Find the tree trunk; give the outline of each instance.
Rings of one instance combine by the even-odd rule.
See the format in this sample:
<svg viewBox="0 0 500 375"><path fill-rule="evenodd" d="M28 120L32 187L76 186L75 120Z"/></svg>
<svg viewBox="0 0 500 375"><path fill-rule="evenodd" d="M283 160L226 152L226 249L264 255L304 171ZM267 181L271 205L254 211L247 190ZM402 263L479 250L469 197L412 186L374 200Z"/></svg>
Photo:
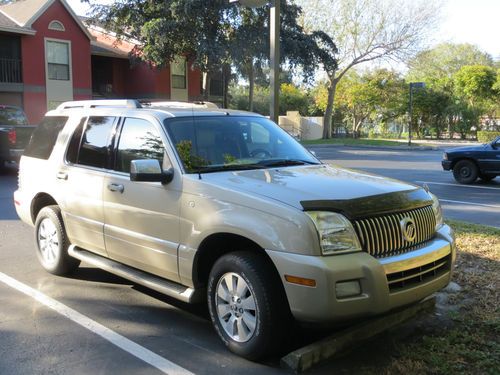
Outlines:
<svg viewBox="0 0 500 375"><path fill-rule="evenodd" d="M223 85L223 108L228 108L229 106L229 100L228 95L230 79L231 79L231 66L228 64L224 64L222 69Z"/></svg>
<svg viewBox="0 0 500 375"><path fill-rule="evenodd" d="M209 99L210 93L211 73L209 72L204 72L203 75L203 97L205 101L208 101Z"/></svg>
<svg viewBox="0 0 500 375"><path fill-rule="evenodd" d="M338 81L333 75L330 79L330 85L328 89L328 93L327 106L325 112L323 124L324 125L323 130L323 139L328 139L332 137L332 118L333 110L336 88Z"/></svg>
<svg viewBox="0 0 500 375"><path fill-rule="evenodd" d="M249 90L249 111L253 113L254 107L254 83L255 85L254 79L255 81L253 62L250 62L249 66L248 67Z"/></svg>

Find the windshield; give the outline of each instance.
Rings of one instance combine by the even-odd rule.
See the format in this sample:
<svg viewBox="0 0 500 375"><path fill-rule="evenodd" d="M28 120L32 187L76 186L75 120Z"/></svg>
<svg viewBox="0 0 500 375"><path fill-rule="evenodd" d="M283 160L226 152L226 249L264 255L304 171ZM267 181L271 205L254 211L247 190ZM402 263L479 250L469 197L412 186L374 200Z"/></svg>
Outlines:
<svg viewBox="0 0 500 375"><path fill-rule="evenodd" d="M228 170L257 169L270 167L289 166L308 164L317 164L321 163L287 133L267 118L247 116L198 116L200 117L166 119L164 123L168 133L175 145L180 158L187 173L204 173Z"/></svg>
<svg viewBox="0 0 500 375"><path fill-rule="evenodd" d="M14 107L4 106L0 105L0 125L11 125L15 126L18 125L27 125L28 123L26 117L24 113L21 109Z"/></svg>

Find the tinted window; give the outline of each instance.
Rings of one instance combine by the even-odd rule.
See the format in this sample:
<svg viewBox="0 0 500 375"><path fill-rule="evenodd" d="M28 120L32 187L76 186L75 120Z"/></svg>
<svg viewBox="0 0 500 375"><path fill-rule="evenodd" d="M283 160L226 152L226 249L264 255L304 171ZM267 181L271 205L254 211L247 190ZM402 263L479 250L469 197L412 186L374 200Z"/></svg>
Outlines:
<svg viewBox="0 0 500 375"><path fill-rule="evenodd" d="M164 152L164 148L162 140L157 130L154 125L147 121L142 119L130 118L126 118L121 133L118 145L118 149L115 170L128 173L130 172L130 164L132 160L147 159L155 159L160 161L160 165L163 165Z"/></svg>
<svg viewBox="0 0 500 375"><path fill-rule="evenodd" d="M100 168L105 168L107 163L108 149L108 142L112 128L114 123L115 117L89 117L82 138L78 156L78 164Z"/></svg>
<svg viewBox="0 0 500 375"><path fill-rule="evenodd" d="M82 118L79 125L78 125L73 134L69 143L67 152L66 156L66 160L71 163L77 163L78 157L78 153L80 146L81 139L86 119L87 118Z"/></svg>
<svg viewBox="0 0 500 375"><path fill-rule="evenodd" d="M34 131L30 141L24 152L25 156L33 157L43 159L48 159L53 149L59 134L64 127L68 119L66 116L53 116L49 117L45 117Z"/></svg>

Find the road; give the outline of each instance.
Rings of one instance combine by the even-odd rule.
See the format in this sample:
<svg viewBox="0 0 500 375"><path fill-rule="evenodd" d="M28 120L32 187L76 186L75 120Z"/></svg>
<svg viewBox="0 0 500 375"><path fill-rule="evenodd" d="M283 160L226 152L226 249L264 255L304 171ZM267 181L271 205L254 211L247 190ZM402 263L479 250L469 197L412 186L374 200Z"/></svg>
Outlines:
<svg viewBox="0 0 500 375"><path fill-rule="evenodd" d="M334 147L309 147L323 162L348 168L356 169L412 183L421 186L426 182L431 191L439 198L442 205L445 217L493 226L500 229L500 176L491 182L485 183L479 180L474 185L460 185L454 180L451 172L442 170L441 163L442 151L402 151L390 149L343 147Z"/></svg>
<svg viewBox="0 0 500 375"><path fill-rule="evenodd" d="M145 374L166 373L225 374L284 374L276 358L262 364L252 363L229 353L218 339L209 321L206 307L186 305L84 264L70 277L56 277L45 272L36 261L32 228L18 220L12 201L12 194L16 187L16 175L13 169L9 175L0 175L0 374L110 374ZM428 181L429 186L443 201L447 216L499 226L500 186L499 182L468 187L456 186L450 174L439 170L440 153L431 152L401 152L345 148L322 149L315 148L319 157L326 161L413 182ZM357 351L341 360L318 369L308 374L356 373L369 363L379 363L382 358L390 358L394 345L393 331L388 337L378 339L358 349L364 354L361 362ZM465 205L447 202L457 200L473 203ZM429 182L448 184L438 185Z"/></svg>

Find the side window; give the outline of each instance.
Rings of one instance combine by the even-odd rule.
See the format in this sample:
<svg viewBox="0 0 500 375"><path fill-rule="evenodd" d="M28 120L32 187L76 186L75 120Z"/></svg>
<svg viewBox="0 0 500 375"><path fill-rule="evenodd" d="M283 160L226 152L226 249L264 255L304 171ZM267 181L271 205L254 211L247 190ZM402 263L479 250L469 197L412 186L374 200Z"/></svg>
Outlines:
<svg viewBox="0 0 500 375"><path fill-rule="evenodd" d="M261 125L257 123L250 123L251 131L251 137L252 143L268 144L270 141L270 134L269 130L268 130Z"/></svg>
<svg viewBox="0 0 500 375"><path fill-rule="evenodd" d="M75 130L73 134L69 143L66 155L66 161L70 163L76 164L78 159L78 154L82 135L84 126L87 118L82 118L79 124Z"/></svg>
<svg viewBox="0 0 500 375"><path fill-rule="evenodd" d="M56 142L58 136L64 127L68 119L68 116L51 116L49 117L45 117L32 134L30 141L23 154L26 156L48 160Z"/></svg>
<svg viewBox="0 0 500 375"><path fill-rule="evenodd" d="M110 117L96 116L94 117L89 117L80 144L77 163L83 165L99 168L105 168L106 166L108 153L108 146L110 135L116 117Z"/></svg>
<svg viewBox="0 0 500 375"><path fill-rule="evenodd" d="M155 126L146 120L135 118L126 118L123 125L120 136L118 145L115 170L128 173L130 172L130 164L132 160L147 159L157 159L163 167L163 163L165 152L163 142Z"/></svg>

